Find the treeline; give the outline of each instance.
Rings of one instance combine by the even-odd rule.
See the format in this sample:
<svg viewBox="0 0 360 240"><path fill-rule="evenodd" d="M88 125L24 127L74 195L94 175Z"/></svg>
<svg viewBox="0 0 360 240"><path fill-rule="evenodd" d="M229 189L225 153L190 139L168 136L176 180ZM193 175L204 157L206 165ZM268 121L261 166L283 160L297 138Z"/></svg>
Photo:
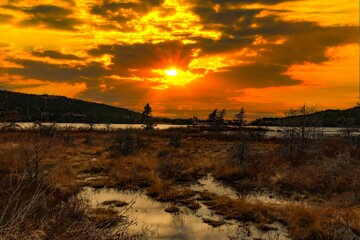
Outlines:
<svg viewBox="0 0 360 240"><path fill-rule="evenodd" d="M0 122L46 122L69 123L86 123L90 124L97 123L122 124L136 124L143 123L142 115L143 114L126 109L93 102L69 98L62 96L51 95L43 94L44 95L29 94L0 90ZM160 117L154 117L153 121L157 123L179 124L191 124L193 119L172 119Z"/></svg>
<svg viewBox="0 0 360 240"><path fill-rule="evenodd" d="M311 117L317 120L312 122L312 126L323 127L360 127L360 105L352 108L344 110L328 110L315 112L310 114L293 116L291 114L285 117L269 118L268 117L264 118L257 119L251 122L250 125L263 126L287 126L291 125L294 121L294 119L298 119Z"/></svg>
<svg viewBox="0 0 360 240"><path fill-rule="evenodd" d="M7 91L0 91L0 120L8 122L34 122L38 121L45 122L92 123L138 123L142 114L125 109L97 103L73 99L62 96L26 94Z"/></svg>

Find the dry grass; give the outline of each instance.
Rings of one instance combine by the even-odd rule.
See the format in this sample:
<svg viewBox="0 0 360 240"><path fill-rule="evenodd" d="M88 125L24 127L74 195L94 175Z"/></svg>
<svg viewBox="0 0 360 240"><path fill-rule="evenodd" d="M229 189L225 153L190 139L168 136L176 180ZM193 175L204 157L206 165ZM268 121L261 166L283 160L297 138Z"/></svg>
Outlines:
<svg viewBox="0 0 360 240"><path fill-rule="evenodd" d="M283 139L261 139L260 142L253 138L245 138L243 134L233 134L205 133L197 129L174 129L176 130L150 131L87 132L64 132L60 134L59 151L48 156L41 164L42 176L57 183L59 189L78 189L82 186L89 185L96 187L116 187L122 189L145 189L148 195L160 201L167 201L197 209L200 205L195 201L203 201L215 212L229 218L244 221L252 221L264 226L274 221L279 221L285 224L294 239L338 239L340 229L349 229L359 232L360 212L359 208L360 198L360 144L349 144L339 139L326 139L309 144L308 148L289 152L289 147ZM265 188L289 199L306 199L307 205L298 204L283 206L259 203L251 203L243 199L236 200L208 193L200 193L177 187L180 182L195 182L209 173L242 193ZM0 174L20 173L25 169L17 154L22 132L0 132L0 148L1 154ZM181 139L173 139L175 135L181 135ZM131 146L131 151L126 151L126 146ZM96 177L85 182L86 177Z"/></svg>
<svg viewBox="0 0 360 240"><path fill-rule="evenodd" d="M273 223L275 221L283 223L287 228L292 239L338 239L341 235L344 229L350 229L358 233L360 229L359 219L353 216L358 216L359 209L348 207L340 207L332 204L320 205L309 204L307 205L289 203L282 206L277 204L267 204L258 202L256 203L249 202L245 199L239 199L235 200L224 196L213 196L204 203L216 213L223 216L227 219L234 219L246 222L250 221L256 223L260 226Z"/></svg>
<svg viewBox="0 0 360 240"><path fill-rule="evenodd" d="M0 239L95 239L139 239L141 236L133 236L127 233L128 221L115 213L111 215L103 210L99 212L94 211L87 205L85 201L77 197L76 192L66 193L41 180L29 182L25 176L18 176L12 175L1 179L0 218ZM113 226L117 226L116 230L112 229Z"/></svg>

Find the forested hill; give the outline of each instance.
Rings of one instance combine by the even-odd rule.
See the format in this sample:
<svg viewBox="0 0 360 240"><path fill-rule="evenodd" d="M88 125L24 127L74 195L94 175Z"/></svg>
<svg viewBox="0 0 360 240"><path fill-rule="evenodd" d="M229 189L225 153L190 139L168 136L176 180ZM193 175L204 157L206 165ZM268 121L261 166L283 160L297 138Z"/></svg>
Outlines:
<svg viewBox="0 0 360 240"><path fill-rule="evenodd" d="M285 126L293 123L295 119L301 120L301 118L308 118L316 119L316 121L312 121L312 123L318 126L327 127L360 127L360 106L359 106L348 109L342 110L329 110L321 111L311 114L304 116L287 117L277 118L263 118L257 119L251 123L251 125L264 126Z"/></svg>
<svg viewBox="0 0 360 240"><path fill-rule="evenodd" d="M136 112L125 109L97 103L73 99L62 96L44 95L27 94L0 90L0 121L33 121L56 122L65 122L76 123L80 122L87 123L138 123L141 118L141 113Z"/></svg>

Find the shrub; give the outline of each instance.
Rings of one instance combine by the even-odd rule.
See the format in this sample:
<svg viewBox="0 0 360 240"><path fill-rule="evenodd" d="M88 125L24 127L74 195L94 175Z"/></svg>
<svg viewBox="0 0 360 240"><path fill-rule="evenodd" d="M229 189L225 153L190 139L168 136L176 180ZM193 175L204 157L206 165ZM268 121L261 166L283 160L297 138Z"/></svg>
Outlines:
<svg viewBox="0 0 360 240"><path fill-rule="evenodd" d="M95 215L89 216L93 211L89 206L75 191L65 192L44 181L28 181L25 176L13 176L2 177L0 181L1 188L0 191L1 196L0 201L0 239L85 239L105 239L139 239L141 236L132 236L127 233L127 229L129 225L129 221L123 217L116 217L108 224L99 225L99 219ZM117 229L113 230L114 221L116 221Z"/></svg>
<svg viewBox="0 0 360 240"><path fill-rule="evenodd" d="M180 148L181 146L181 139L182 137L180 133L175 133L175 134L171 136L169 144L170 146L176 148Z"/></svg>
<svg viewBox="0 0 360 240"><path fill-rule="evenodd" d="M141 138L140 134L135 134L137 133L133 130L129 129L128 130L122 131L118 133L111 144L109 148L112 157L121 156L126 156L131 155L138 151L140 149L146 146L146 145L145 141Z"/></svg>
<svg viewBox="0 0 360 240"><path fill-rule="evenodd" d="M236 144L233 146L233 150L232 154L229 161L237 166L241 165L248 157L249 153L249 146L244 140L243 142Z"/></svg>

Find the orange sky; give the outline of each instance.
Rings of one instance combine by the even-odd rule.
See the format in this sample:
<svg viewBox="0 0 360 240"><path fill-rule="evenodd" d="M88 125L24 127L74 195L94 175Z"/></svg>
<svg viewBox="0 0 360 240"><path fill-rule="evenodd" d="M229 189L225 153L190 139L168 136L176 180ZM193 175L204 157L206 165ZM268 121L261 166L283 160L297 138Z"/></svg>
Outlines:
<svg viewBox="0 0 360 240"><path fill-rule="evenodd" d="M41 93L61 95L99 102L141 111L148 101L157 115L175 117L207 116L213 108L226 108L228 112L227 118L231 118L244 106L250 119L268 116L282 116L286 109L304 104L316 105L318 109L353 107L359 99L359 2L351 0L194 0L0 0L0 82L6 82L4 89L29 93Z"/></svg>

